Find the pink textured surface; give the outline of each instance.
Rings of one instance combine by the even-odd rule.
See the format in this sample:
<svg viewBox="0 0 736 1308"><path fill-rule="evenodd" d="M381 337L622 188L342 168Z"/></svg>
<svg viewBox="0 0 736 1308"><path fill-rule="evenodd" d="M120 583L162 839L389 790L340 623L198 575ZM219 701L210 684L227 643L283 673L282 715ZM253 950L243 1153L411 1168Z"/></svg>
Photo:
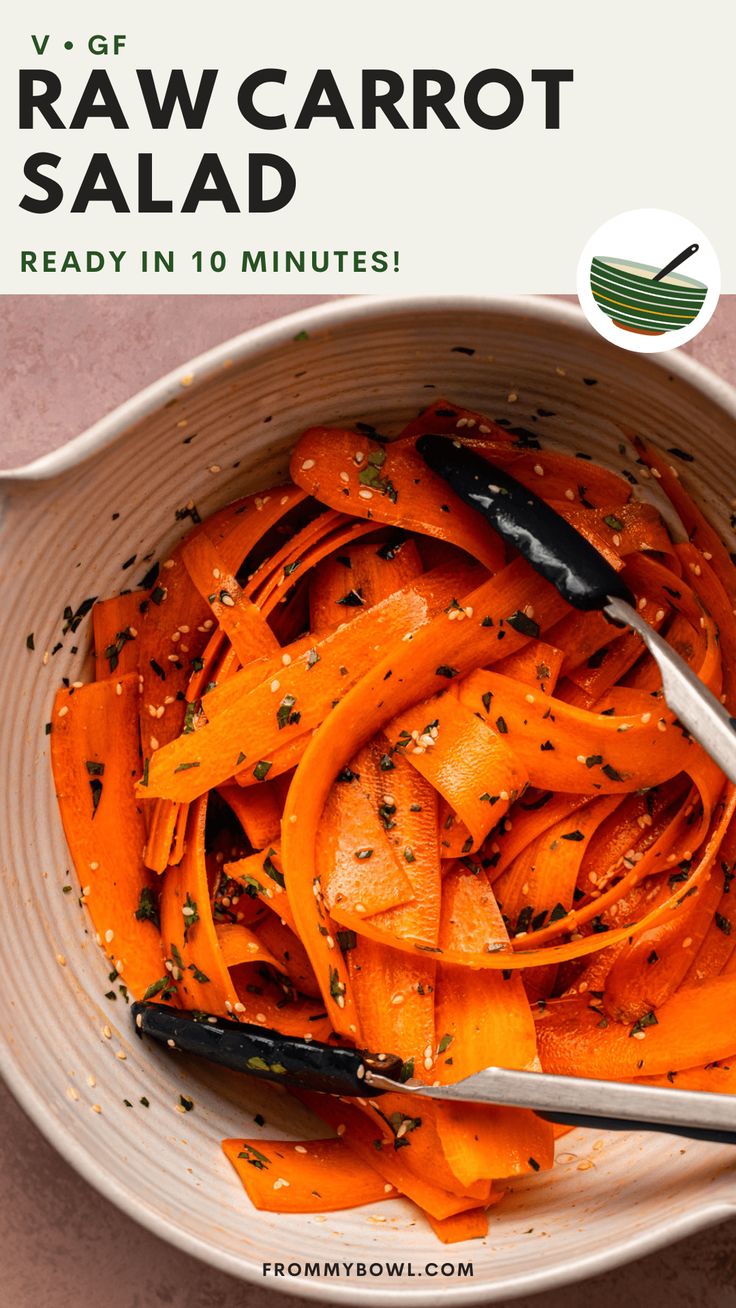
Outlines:
<svg viewBox="0 0 736 1308"><path fill-rule="evenodd" d="M14 466L62 444L134 392L202 350L259 323L319 301L319 297L48 297L5 297L0 316L0 356L3 360L3 386L0 395L0 465ZM107 1308L155 1308L176 1303L177 1308L229 1308L247 1303L252 1308L288 1308L289 1302L269 1284L249 1288L180 1254L142 1230L94 1193L51 1149L0 1084L0 1304L28 1308L47 1303L57 1308L102 1304ZM585 1308L594 1298L600 1308L667 1306L671 1308L736 1308L736 1222L732 1222L599 1279L516 1302L523 1308ZM729 381L736 384L736 296L723 299L711 323L686 350ZM247 1203L244 1199L243 1220L247 1224Z"/></svg>

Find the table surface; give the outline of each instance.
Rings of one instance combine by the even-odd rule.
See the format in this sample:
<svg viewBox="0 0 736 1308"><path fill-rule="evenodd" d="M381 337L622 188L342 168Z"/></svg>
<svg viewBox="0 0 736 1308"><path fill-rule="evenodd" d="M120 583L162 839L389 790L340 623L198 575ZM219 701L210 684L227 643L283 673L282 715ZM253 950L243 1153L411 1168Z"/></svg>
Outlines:
<svg viewBox="0 0 736 1308"><path fill-rule="evenodd" d="M139 389L210 346L271 318L320 302L319 297L157 297L4 297L0 322L0 355L4 362L0 409L0 465L14 467L65 442ZM53 1150L0 1084L0 1303L26 1308L49 1304L56 1308L103 1304L108 1308L230 1308L247 1303L250 1308L286 1308L294 1302L268 1287L249 1287L180 1253L140 1228L92 1190ZM736 1308L736 1219L595 1280L514 1302L521 1308L585 1308L594 1298L599 1308L612 1308L624 1302L631 1308ZM711 323L686 350L736 384L736 296L723 299Z"/></svg>

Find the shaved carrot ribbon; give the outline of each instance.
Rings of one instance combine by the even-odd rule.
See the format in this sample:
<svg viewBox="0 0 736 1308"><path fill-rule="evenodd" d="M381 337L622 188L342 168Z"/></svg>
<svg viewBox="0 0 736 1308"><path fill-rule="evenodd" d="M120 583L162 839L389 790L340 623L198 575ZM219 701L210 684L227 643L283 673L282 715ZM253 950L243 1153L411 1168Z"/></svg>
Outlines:
<svg viewBox="0 0 736 1308"><path fill-rule="evenodd" d="M525 428L504 428L478 413L440 399L390 441L366 427L308 430L293 448L290 482L225 507L193 529L145 578L145 588L98 602L93 611L96 681L60 690L51 717L51 751L62 820L97 937L124 985L143 996L317 1040L336 1039L403 1058L403 1077L444 1086L492 1065L735 1090L736 1038L731 1033L735 978L736 790L666 707L658 670L635 634L570 607L425 465L415 446L419 434L438 431L474 449L540 495L598 549L629 585L641 614L736 713L736 568L665 455L637 440L642 476L650 468L673 513L633 496L629 478L585 459L541 449ZM336 1135L316 1140L233 1139L222 1145L255 1206L274 1212L325 1212L403 1195L423 1211L440 1241L482 1237L507 1179L552 1167L555 1130L532 1113L394 1094L376 1100L298 1095ZM667 523L679 518L689 539L673 540Z"/></svg>

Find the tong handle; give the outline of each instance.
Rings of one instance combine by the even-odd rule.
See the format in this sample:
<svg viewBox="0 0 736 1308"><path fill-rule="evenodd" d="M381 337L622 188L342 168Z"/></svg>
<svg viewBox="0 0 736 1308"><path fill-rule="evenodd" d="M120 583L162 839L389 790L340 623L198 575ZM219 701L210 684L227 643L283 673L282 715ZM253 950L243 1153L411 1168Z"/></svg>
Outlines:
<svg viewBox="0 0 736 1308"><path fill-rule="evenodd" d="M393 1080L401 1075L402 1061L394 1055L376 1055L317 1041L283 1035L276 1031L207 1014L194 1013L159 1004L137 1002L130 1007L137 1034L151 1037L172 1050L196 1055L239 1072L303 1089L339 1095L373 1097L384 1092L366 1081L366 1070L380 1071Z"/></svg>

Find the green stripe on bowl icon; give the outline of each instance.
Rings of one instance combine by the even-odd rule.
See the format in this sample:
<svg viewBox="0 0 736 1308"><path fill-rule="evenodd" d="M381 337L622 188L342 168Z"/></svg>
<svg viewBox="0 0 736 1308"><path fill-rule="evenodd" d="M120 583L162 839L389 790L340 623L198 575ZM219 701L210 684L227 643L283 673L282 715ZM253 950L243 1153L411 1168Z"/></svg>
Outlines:
<svg viewBox="0 0 736 1308"><path fill-rule="evenodd" d="M675 270L656 281L657 267L618 257L593 256L590 270L590 286L596 304L620 329L648 335L660 335L666 332L680 330L694 321L703 305L708 289L704 284Z"/></svg>

